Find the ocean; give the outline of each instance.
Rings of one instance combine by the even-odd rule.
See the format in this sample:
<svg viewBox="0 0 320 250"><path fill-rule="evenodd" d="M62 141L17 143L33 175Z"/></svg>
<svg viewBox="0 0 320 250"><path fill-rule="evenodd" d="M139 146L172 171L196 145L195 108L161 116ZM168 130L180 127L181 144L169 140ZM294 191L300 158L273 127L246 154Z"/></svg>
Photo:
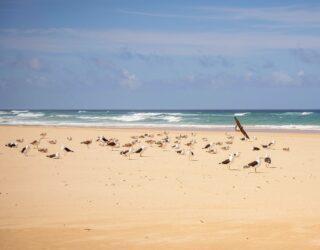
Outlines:
<svg viewBox="0 0 320 250"><path fill-rule="evenodd" d="M41 125L64 126L95 127L139 127L162 128L191 129L210 129L214 130L221 129L234 129L234 116L237 116L245 127L250 130L297 130L320 131L320 110L0 110L0 125Z"/></svg>

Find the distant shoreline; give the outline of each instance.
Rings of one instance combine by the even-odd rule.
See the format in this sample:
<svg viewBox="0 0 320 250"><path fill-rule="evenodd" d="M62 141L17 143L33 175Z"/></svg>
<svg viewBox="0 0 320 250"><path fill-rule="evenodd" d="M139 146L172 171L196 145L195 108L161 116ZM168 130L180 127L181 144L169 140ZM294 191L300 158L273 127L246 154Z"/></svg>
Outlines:
<svg viewBox="0 0 320 250"><path fill-rule="evenodd" d="M230 132L234 131L234 127L220 127L212 128L190 127L172 127L142 126L137 125L131 126L94 126L72 125L68 126L64 125L28 125L4 124L0 124L0 127L37 127L41 128L45 127L54 128L75 128L84 129L82 128L91 129L95 129L130 130L134 129L141 130L148 130L157 131L161 130L162 131L166 130L171 131L196 131L211 132L209 131L216 132ZM249 126L247 128L245 125L245 130L249 132L268 133L304 134L320 134L320 130L313 130L291 129L284 129L278 128L280 129L270 128L253 128Z"/></svg>

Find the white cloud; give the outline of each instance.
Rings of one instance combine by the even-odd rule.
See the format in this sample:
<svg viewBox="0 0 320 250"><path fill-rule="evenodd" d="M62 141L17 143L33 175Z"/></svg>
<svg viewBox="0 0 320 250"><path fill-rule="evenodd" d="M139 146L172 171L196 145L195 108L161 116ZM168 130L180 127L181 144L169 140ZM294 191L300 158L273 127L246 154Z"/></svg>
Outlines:
<svg viewBox="0 0 320 250"><path fill-rule="evenodd" d="M127 70L126 69L122 69L121 71L121 75L120 84L125 87L127 87L131 89L135 89L141 86L141 82L137 77L136 75L131 73Z"/></svg>
<svg viewBox="0 0 320 250"><path fill-rule="evenodd" d="M271 76L272 84L279 85L295 85L297 84L292 77L288 74L284 72L278 71L277 72L273 72Z"/></svg>

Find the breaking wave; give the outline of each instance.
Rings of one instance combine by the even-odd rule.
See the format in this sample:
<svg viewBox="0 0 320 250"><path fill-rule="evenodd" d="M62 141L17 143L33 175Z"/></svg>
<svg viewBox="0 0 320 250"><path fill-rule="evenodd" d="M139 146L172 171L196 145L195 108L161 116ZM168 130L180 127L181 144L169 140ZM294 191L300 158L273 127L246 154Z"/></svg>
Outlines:
<svg viewBox="0 0 320 250"><path fill-rule="evenodd" d="M42 113L37 113L27 112L25 113L19 113L15 116L20 117L30 118L35 117L33 118L37 117L41 117L46 115Z"/></svg>

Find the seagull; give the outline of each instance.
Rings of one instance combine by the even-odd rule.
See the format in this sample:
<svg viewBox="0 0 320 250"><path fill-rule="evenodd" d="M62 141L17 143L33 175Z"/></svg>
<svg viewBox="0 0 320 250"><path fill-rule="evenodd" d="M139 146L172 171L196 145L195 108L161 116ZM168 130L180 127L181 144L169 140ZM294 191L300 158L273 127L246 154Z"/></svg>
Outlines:
<svg viewBox="0 0 320 250"><path fill-rule="evenodd" d="M189 149L186 153L188 156L189 160L192 160L194 156L194 152L190 150Z"/></svg>
<svg viewBox="0 0 320 250"><path fill-rule="evenodd" d="M237 158L240 156L241 152L236 152L232 155Z"/></svg>
<svg viewBox="0 0 320 250"><path fill-rule="evenodd" d="M61 148L64 152L69 153L70 152L74 152L74 151L65 146L61 146Z"/></svg>
<svg viewBox="0 0 320 250"><path fill-rule="evenodd" d="M120 152L120 155L126 156L127 157L128 156L129 161L130 159L130 155L131 155L133 151L132 147L128 149Z"/></svg>
<svg viewBox="0 0 320 250"><path fill-rule="evenodd" d="M178 150L175 152L181 155L184 155L185 153L185 152L182 148L181 150Z"/></svg>
<svg viewBox="0 0 320 250"><path fill-rule="evenodd" d="M267 144L262 144L262 147L268 149L269 149L274 146L275 142L276 141L273 141Z"/></svg>
<svg viewBox="0 0 320 250"><path fill-rule="evenodd" d="M230 166L233 161L234 157L234 154L230 154L228 159L225 160L219 163L220 164L224 165L228 165L229 170L230 168Z"/></svg>
<svg viewBox="0 0 320 250"><path fill-rule="evenodd" d="M43 138L38 139L40 140L34 140L33 142L29 143L35 147L33 148L38 148L38 147L40 143Z"/></svg>
<svg viewBox="0 0 320 250"><path fill-rule="evenodd" d="M215 143L212 142L207 144L201 149L210 149L213 145Z"/></svg>
<svg viewBox="0 0 320 250"><path fill-rule="evenodd" d="M80 144L84 144L87 145L88 148L91 143L92 145L92 139L90 140L86 140L81 142Z"/></svg>
<svg viewBox="0 0 320 250"><path fill-rule="evenodd" d="M255 168L255 172L258 172L256 171L257 169L261 164L261 159L265 158L264 157L260 157L262 156L258 157L256 161L251 162L244 166L243 168Z"/></svg>
<svg viewBox="0 0 320 250"><path fill-rule="evenodd" d="M57 140L49 140L48 143L52 144L56 144L57 142Z"/></svg>
<svg viewBox="0 0 320 250"><path fill-rule="evenodd" d="M103 143L103 146L110 141L103 136L98 136L98 139L95 141L99 141Z"/></svg>
<svg viewBox="0 0 320 250"><path fill-rule="evenodd" d="M272 163L270 155L269 157L267 153L264 159L266 167L269 167L271 164Z"/></svg>
<svg viewBox="0 0 320 250"><path fill-rule="evenodd" d="M211 148L213 149L209 149L208 151L205 152L212 154L217 154L217 149Z"/></svg>
<svg viewBox="0 0 320 250"><path fill-rule="evenodd" d="M47 155L46 157L53 159L60 159L60 153L58 152L54 153L56 154Z"/></svg>
<svg viewBox="0 0 320 250"><path fill-rule="evenodd" d="M17 148L18 146L19 145L15 142L10 142L8 143L4 146L11 148Z"/></svg>
<svg viewBox="0 0 320 250"><path fill-rule="evenodd" d="M48 151L48 149L46 148L38 148L38 151L42 153L47 153Z"/></svg>
<svg viewBox="0 0 320 250"><path fill-rule="evenodd" d="M31 148L29 145L26 145L26 146L22 148L21 153L25 155L26 156L27 156Z"/></svg>
<svg viewBox="0 0 320 250"><path fill-rule="evenodd" d="M251 150L255 151L259 151L260 149L260 148L255 146L251 148L253 149Z"/></svg>
<svg viewBox="0 0 320 250"><path fill-rule="evenodd" d="M148 147L143 146L138 149L134 151L134 153L139 154L140 154L140 157L142 157L142 155L145 151L147 148Z"/></svg>
<svg viewBox="0 0 320 250"><path fill-rule="evenodd" d="M229 150L231 148L229 146L225 146L220 148L223 150Z"/></svg>
<svg viewBox="0 0 320 250"><path fill-rule="evenodd" d="M119 143L113 141L109 141L108 143L107 141L107 146L109 146L113 149L112 150L115 148L120 146Z"/></svg>

